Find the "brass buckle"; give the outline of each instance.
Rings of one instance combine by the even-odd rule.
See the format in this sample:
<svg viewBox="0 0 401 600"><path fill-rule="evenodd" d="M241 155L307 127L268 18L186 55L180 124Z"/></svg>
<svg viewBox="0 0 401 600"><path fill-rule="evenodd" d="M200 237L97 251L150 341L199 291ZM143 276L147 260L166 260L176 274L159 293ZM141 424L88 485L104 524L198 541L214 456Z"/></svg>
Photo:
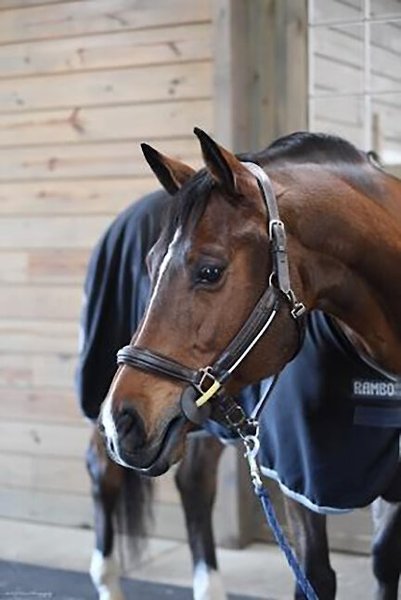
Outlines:
<svg viewBox="0 0 401 600"><path fill-rule="evenodd" d="M214 384L217 380L213 373L213 370L211 366L207 366L198 370L202 374L199 382L197 385L198 390L202 393L206 392L209 387ZM205 389L203 388L204 384L209 380L210 381L210 385Z"/></svg>
<svg viewBox="0 0 401 600"><path fill-rule="evenodd" d="M196 400L195 405L199 408L208 402L208 401L215 396L222 386L222 385L219 381L214 375L212 371L212 367L208 366L199 370L202 375L200 380L196 387L201 394L201 396ZM204 383L210 379L210 385L205 389L203 389Z"/></svg>

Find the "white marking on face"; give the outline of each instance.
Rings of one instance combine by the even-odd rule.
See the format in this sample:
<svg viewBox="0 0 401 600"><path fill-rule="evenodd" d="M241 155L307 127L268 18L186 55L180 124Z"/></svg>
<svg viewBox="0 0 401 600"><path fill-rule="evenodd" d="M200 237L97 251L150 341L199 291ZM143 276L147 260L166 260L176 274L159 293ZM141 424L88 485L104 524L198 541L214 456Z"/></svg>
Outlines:
<svg viewBox="0 0 401 600"><path fill-rule="evenodd" d="M120 574L118 566L116 562L112 556L105 557L98 549L95 549L93 553L90 568L90 575L93 583L99 595L99 600L124 600L124 596L119 581Z"/></svg>
<svg viewBox="0 0 401 600"><path fill-rule="evenodd" d="M207 566L205 562L202 561L197 563L194 570L193 581L193 592L194 600L226 600L227 597L224 588L221 576L219 572Z"/></svg>
<svg viewBox="0 0 401 600"><path fill-rule="evenodd" d="M130 468L129 466L121 457L119 453L118 442L118 436L116 428L112 414L112 389L110 389L109 393L104 402L101 412L101 422L104 428L106 439L109 444L110 439L113 443L113 458L116 462L122 466Z"/></svg>
<svg viewBox="0 0 401 600"><path fill-rule="evenodd" d="M80 355L83 354L84 348L85 348L86 338L83 320L81 315L81 319L79 325L78 349L78 352ZM83 315L86 311L88 302L88 297L85 291L82 299L81 312Z"/></svg>
<svg viewBox="0 0 401 600"><path fill-rule="evenodd" d="M159 291L162 279L172 258L175 246L177 243L181 234L181 228L178 228L175 233L174 236L167 249L165 256L164 256L158 271L157 280L152 292L144 319L136 337L139 339L146 326L148 318L151 312L152 307Z"/></svg>
<svg viewBox="0 0 401 600"><path fill-rule="evenodd" d="M113 441L113 459L122 466L126 467L130 467L120 456L118 444L118 436L112 413L112 404L113 388L118 384L118 375L112 385L102 407L101 416L101 422L104 428L107 440ZM137 340L140 336L146 326L147 320L158 293L163 276L167 269L173 255L174 249L177 243L182 230L178 228L175 233L173 238L168 247L159 269L156 283L153 289L151 297L149 301L148 308L140 329L137 335Z"/></svg>

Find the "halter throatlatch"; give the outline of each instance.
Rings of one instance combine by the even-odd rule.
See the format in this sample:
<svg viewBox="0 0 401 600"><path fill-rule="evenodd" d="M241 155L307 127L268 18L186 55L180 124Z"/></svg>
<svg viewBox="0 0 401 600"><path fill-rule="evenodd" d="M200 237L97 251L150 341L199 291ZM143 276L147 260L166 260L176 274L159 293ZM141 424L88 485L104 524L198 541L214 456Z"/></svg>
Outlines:
<svg viewBox="0 0 401 600"><path fill-rule="evenodd" d="M129 345L118 351L117 358L118 365L123 364L189 384L181 396L181 406L184 414L191 421L199 425L209 418L211 410L209 401L217 396L219 400L216 407L228 426L236 430L244 437L254 426L254 419L248 419L241 408L234 399L223 393L223 386L271 326L282 307L287 306L298 328L299 343L301 343L303 329L299 319L305 313L305 306L297 300L290 282L285 226L280 218L276 198L269 178L261 167L253 163L245 162L245 166L255 177L267 210L269 238L273 264L267 287L252 312L239 331L214 364L195 370L182 365L167 357L147 349Z"/></svg>

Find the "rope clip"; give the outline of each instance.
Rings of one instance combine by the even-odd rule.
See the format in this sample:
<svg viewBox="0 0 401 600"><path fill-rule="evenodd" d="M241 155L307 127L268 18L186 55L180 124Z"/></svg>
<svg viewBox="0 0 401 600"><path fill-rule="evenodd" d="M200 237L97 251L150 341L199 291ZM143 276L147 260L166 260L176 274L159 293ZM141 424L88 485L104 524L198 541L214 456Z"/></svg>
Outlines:
<svg viewBox="0 0 401 600"><path fill-rule="evenodd" d="M257 460L257 456L260 448L259 431L259 427L257 427L255 435L249 435L243 438L245 449L245 458L247 459L249 468L250 476L255 489L262 487L262 483L260 469Z"/></svg>

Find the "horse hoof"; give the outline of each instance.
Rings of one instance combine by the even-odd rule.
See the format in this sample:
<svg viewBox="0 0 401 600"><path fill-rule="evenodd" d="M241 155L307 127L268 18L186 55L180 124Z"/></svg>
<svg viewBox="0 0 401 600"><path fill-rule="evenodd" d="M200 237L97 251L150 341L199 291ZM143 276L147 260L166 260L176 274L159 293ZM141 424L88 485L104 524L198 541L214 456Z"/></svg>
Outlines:
<svg viewBox="0 0 401 600"><path fill-rule="evenodd" d="M119 569L117 564L114 560L112 556L106 557L103 556L100 551L96 550L93 552L90 569L90 575L93 583L98 593L99 600L125 600L119 581Z"/></svg>
<svg viewBox="0 0 401 600"><path fill-rule="evenodd" d="M194 571L193 586L193 596L194 600L227 600L227 598L221 576L217 570L209 568L202 562L197 564Z"/></svg>
<svg viewBox="0 0 401 600"><path fill-rule="evenodd" d="M125 600L125 598L119 585L116 587L107 589L99 591L99 600Z"/></svg>

